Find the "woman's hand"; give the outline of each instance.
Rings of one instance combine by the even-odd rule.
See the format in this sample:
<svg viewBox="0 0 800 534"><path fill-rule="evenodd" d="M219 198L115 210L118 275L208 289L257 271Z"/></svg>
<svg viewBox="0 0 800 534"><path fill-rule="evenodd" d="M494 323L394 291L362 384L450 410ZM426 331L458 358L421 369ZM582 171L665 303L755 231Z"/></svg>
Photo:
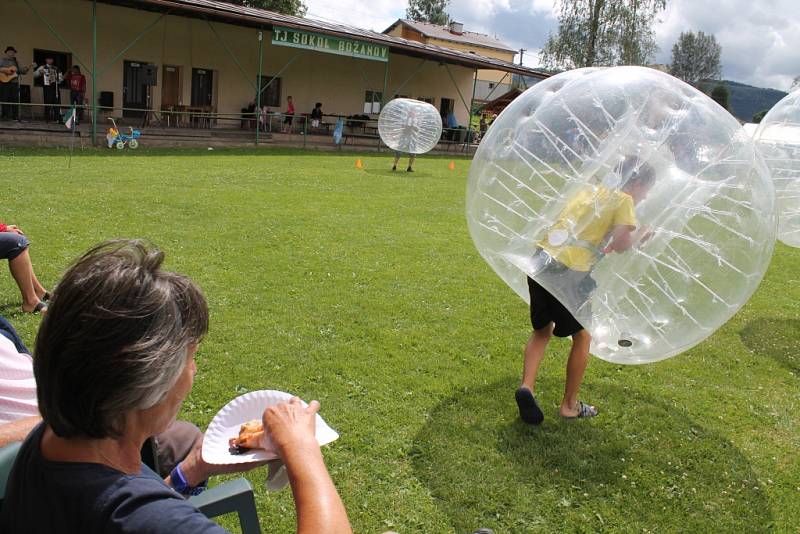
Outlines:
<svg viewBox="0 0 800 534"><path fill-rule="evenodd" d="M270 407L265 410L262 417L265 433L265 437L275 448L282 459L286 460L287 455L297 452L318 450L319 446L315 436L316 424L316 415L320 407L318 401L313 401L305 408L298 397L293 397L289 402Z"/></svg>
<svg viewBox="0 0 800 534"><path fill-rule="evenodd" d="M194 487L198 485L211 476L216 475L243 472L265 465L271 462L277 462L280 460L250 462L244 463L218 465L205 462L202 457L202 441L199 441L193 448L187 456L180 462L181 470L185 477L188 484ZM169 476L165 479L169 482Z"/></svg>

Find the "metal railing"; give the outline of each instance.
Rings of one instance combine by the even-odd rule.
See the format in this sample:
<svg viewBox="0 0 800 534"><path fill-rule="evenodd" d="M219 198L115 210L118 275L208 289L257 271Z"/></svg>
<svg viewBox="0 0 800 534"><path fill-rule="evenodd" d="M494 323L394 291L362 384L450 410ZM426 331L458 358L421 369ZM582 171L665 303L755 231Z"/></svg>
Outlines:
<svg viewBox="0 0 800 534"><path fill-rule="evenodd" d="M203 130L232 131L253 131L253 140L256 144L261 134L281 134L290 137L300 134L304 148L309 144L309 137L329 137L333 146L333 134L340 119L344 122L340 147L347 144L377 147L379 151L387 146L379 139L377 118L364 119L338 114L324 114L319 124L312 126L311 114L300 114L288 115L280 111L243 111L239 113L220 113L210 106L178 106L160 109L137 108L114 106L107 107L97 105L98 125L98 138L105 136L106 128L111 126L106 120L113 117L120 127ZM50 104L0 101L0 105L17 106L19 120L32 122L50 119L47 109L58 109L56 115L63 123L74 106L82 117L78 124L91 124L92 106L86 104L73 106L67 103ZM478 132L471 128L444 128L438 145L448 150L452 147L460 146L465 150L475 143ZM320 144L317 138L314 144Z"/></svg>

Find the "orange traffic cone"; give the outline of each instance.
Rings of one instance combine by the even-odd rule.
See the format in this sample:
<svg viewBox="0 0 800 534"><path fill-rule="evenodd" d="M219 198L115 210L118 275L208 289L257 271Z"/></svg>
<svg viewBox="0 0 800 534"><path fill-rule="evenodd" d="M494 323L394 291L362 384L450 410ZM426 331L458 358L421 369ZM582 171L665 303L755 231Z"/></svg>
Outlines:
<svg viewBox="0 0 800 534"><path fill-rule="evenodd" d="M451 160L451 161L448 166L448 167L451 171L455 170L455 164L454 160Z"/></svg>
<svg viewBox="0 0 800 534"><path fill-rule="evenodd" d="M363 165L361 159L357 159L355 164L355 168L360 169L364 168L363 167Z"/></svg>

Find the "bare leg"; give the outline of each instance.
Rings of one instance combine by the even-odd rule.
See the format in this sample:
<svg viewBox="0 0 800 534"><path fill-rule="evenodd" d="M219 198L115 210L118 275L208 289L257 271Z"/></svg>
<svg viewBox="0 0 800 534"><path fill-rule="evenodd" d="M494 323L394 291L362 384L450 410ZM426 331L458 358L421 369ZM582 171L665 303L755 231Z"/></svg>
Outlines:
<svg viewBox="0 0 800 534"><path fill-rule="evenodd" d="M44 287L38 280L32 268L31 271L32 283L36 294L41 300L47 291Z"/></svg>
<svg viewBox="0 0 800 534"><path fill-rule="evenodd" d="M392 170L395 171L396 169L397 163L399 162L400 158L400 154L398 153L396 153L394 157L393 165Z"/></svg>
<svg viewBox="0 0 800 534"><path fill-rule="evenodd" d="M525 387L534 392L537 373L541 362L544 356L546 348L551 338L553 330L553 324L552 322L547 326L538 330L534 330L525 347L524 358L523 373L521 387Z"/></svg>
<svg viewBox="0 0 800 534"><path fill-rule="evenodd" d="M409 158L409 162L407 170L410 171L412 170L412 167L415 160L415 154L411 154Z"/></svg>
<svg viewBox="0 0 800 534"><path fill-rule="evenodd" d="M568 417L573 417L577 415L579 411L578 402L578 394L588 362L591 335L585 329L575 333L572 337L572 346L567 364L565 391L563 400L560 409L560 415Z"/></svg>
<svg viewBox="0 0 800 534"><path fill-rule="evenodd" d="M30 313L40 301L34 282L35 278L28 250L26 249L14 259L9 261L9 268L21 292L23 300L22 310ZM44 292L39 284L37 279L36 283Z"/></svg>

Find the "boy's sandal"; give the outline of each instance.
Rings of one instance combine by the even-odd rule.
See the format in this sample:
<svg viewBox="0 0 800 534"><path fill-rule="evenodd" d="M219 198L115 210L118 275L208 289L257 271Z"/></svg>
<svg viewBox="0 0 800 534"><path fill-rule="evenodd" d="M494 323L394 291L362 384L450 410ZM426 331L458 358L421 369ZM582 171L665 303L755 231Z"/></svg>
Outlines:
<svg viewBox="0 0 800 534"><path fill-rule="evenodd" d="M578 414L575 416L561 416L565 419L589 418L597 416L599 412L597 408L593 406L586 404L581 401L578 401Z"/></svg>
<svg viewBox="0 0 800 534"><path fill-rule="evenodd" d="M518 406L521 419L526 423L536 425L541 424L544 418L543 413L539 407L532 392L525 387L521 387L516 390L515 397Z"/></svg>
<svg viewBox="0 0 800 534"><path fill-rule="evenodd" d="M35 306L34 309L29 312L25 312L25 310L22 311L26 313L31 313L33 314L46 312L48 307L46 303L40 300Z"/></svg>

